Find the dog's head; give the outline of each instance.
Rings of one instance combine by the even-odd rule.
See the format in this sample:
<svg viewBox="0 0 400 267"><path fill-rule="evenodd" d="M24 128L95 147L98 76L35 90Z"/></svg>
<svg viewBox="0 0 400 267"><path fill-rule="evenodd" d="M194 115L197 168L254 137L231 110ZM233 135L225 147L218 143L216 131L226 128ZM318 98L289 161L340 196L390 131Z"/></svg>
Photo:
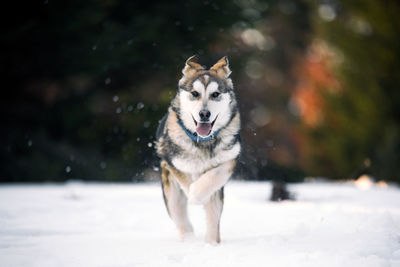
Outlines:
<svg viewBox="0 0 400 267"><path fill-rule="evenodd" d="M222 128L230 121L233 110L236 105L235 97L233 91L233 85L229 76L231 73L227 56L221 59L208 70L199 64L197 56L192 56L186 62L186 64L182 71L183 75L179 82L179 91L177 96L179 99L179 115L181 120L185 127L203 137L209 136L218 129Z"/></svg>

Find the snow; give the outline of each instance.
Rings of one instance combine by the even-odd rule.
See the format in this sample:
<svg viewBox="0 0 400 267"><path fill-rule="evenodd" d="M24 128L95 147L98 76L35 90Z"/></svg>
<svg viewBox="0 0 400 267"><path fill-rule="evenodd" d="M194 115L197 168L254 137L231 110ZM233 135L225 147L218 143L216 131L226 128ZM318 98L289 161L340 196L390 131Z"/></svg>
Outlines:
<svg viewBox="0 0 400 267"><path fill-rule="evenodd" d="M225 188L225 204L221 225L222 244L214 246L203 242L205 227L202 206L191 206L189 211L196 231L195 236L183 242L179 241L175 228L165 209L159 184L91 184L74 182L61 185L0 185L0 266L86 266L286 266L363 266L400 266L400 190L392 185L382 189L374 185L367 188L360 188L350 183L311 182L289 186L289 190L295 194L297 200L275 203L267 201L271 190L271 184L266 182L244 182L232 181Z"/></svg>

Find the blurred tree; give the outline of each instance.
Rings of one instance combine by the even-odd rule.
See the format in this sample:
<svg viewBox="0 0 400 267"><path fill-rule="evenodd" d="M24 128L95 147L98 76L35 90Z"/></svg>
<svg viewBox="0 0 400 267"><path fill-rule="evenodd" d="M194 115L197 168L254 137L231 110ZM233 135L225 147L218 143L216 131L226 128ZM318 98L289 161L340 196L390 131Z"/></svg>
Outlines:
<svg viewBox="0 0 400 267"><path fill-rule="evenodd" d="M316 5L313 20L315 35L315 41L299 65L297 73L299 81L294 99L302 119L301 165L310 175L319 175L336 178L356 177L365 172L370 173L380 179L399 181L400 151L400 94L397 87L400 81L400 37L399 33L400 23L397 17L400 10L399 1L343 1L322 1Z"/></svg>

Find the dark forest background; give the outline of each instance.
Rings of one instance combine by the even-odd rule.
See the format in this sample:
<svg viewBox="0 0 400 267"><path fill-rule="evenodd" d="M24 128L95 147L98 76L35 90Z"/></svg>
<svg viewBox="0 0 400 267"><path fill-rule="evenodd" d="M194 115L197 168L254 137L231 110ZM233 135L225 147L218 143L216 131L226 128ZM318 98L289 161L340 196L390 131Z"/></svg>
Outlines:
<svg viewBox="0 0 400 267"><path fill-rule="evenodd" d="M242 116L242 137L244 146L238 175L243 179L301 181L308 176L319 176L334 179L355 178L365 172L379 179L400 182L400 18L400 2L372 0L268 1L261 0L195 1L70 0L66 1L45 0L13 3L2 8L0 47L1 96L0 101L0 182L63 181L73 179L104 181L140 181L157 177L158 165L154 152L154 134L158 123L175 93L185 60L193 54L198 54L202 64L209 66L224 55L228 55Z"/></svg>

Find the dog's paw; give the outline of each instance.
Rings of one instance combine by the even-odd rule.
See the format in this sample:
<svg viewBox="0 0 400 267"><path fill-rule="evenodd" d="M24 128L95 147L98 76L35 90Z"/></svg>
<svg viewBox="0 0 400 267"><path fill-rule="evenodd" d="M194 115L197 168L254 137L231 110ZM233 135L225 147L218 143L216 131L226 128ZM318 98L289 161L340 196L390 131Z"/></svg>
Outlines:
<svg viewBox="0 0 400 267"><path fill-rule="evenodd" d="M188 198L188 203L191 204L199 205L203 204L208 200L208 196L204 196L201 191L197 186L196 188L196 184L192 184L189 189Z"/></svg>
<svg viewBox="0 0 400 267"><path fill-rule="evenodd" d="M189 204L196 205L200 205L204 203L199 199L196 197L198 196L196 196L189 191L188 202Z"/></svg>
<svg viewBox="0 0 400 267"><path fill-rule="evenodd" d="M191 242L195 240L195 236L193 231L191 232L179 233L179 240L182 242Z"/></svg>
<svg viewBox="0 0 400 267"><path fill-rule="evenodd" d="M192 225L189 222L188 224L181 227L178 227L179 236L181 241L190 240L194 238L194 233Z"/></svg>

